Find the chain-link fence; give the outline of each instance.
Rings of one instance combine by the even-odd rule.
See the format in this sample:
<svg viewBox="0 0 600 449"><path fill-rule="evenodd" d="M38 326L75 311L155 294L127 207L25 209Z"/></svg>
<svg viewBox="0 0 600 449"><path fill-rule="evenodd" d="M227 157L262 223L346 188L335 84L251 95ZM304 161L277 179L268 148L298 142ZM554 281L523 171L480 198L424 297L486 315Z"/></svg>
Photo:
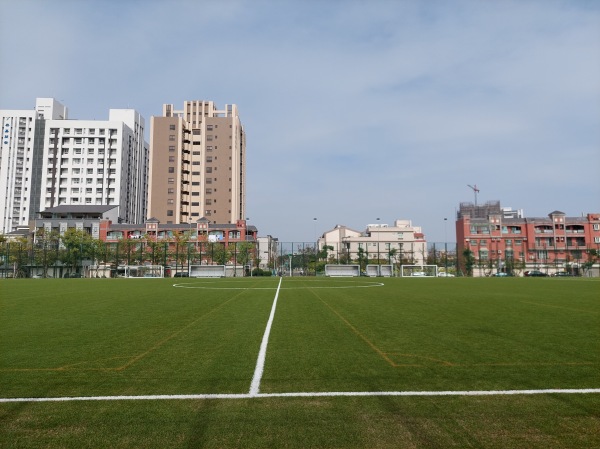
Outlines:
<svg viewBox="0 0 600 449"><path fill-rule="evenodd" d="M116 277L121 266L162 266L165 276L185 276L193 265L222 265L236 267L232 272L236 275L252 275L315 276L324 275L326 264L350 264L359 265L362 274L368 274L367 266L374 265L391 267L392 275L399 275L402 265L437 265L438 271L455 276L489 276L499 273L521 275L525 270L540 269L555 271L566 270L576 275L586 274L591 267L597 267L598 251L594 249L577 251L569 255L569 262L554 261L555 267L543 260L530 260L526 263L522 258L514 258L507 254L484 257L475 253L457 254L455 243L441 242L428 243L425 254L413 252L410 246L394 245L383 242L352 250L349 245L337 244L318 247L314 242L279 242L273 239L270 243L244 242L224 243L220 242L123 240L116 242L105 242L89 239L66 242L58 240L4 242L0 244L0 277L24 278L29 277Z"/></svg>

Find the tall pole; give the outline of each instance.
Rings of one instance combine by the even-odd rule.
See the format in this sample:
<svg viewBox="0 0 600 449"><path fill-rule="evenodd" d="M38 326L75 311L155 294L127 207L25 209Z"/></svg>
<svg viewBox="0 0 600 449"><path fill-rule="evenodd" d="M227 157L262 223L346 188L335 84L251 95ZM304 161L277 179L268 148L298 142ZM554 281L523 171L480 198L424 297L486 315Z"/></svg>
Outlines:
<svg viewBox="0 0 600 449"><path fill-rule="evenodd" d="M314 226L315 247L315 277L317 276L317 272L318 246L318 241L316 228L317 222L317 217L313 218Z"/></svg>
<svg viewBox="0 0 600 449"><path fill-rule="evenodd" d="M444 222L445 242L445 271L447 276L448 270L448 260L447 251L448 253L447 246L447 218L444 218Z"/></svg>
<svg viewBox="0 0 600 449"><path fill-rule="evenodd" d="M379 249L380 243L380 230L379 226L380 217L376 218L377 222L377 228L378 226L377 235L377 264L379 268L380 255L380 251Z"/></svg>

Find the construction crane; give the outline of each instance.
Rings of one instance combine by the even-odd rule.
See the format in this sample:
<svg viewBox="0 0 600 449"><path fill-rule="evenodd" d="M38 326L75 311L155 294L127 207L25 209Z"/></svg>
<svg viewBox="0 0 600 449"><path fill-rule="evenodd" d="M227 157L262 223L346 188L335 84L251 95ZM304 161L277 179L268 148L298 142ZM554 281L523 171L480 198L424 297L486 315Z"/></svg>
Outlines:
<svg viewBox="0 0 600 449"><path fill-rule="evenodd" d="M468 185L468 187L472 189L474 193L474 196L475 200L474 205L477 206L477 195L479 191L479 190L476 185Z"/></svg>

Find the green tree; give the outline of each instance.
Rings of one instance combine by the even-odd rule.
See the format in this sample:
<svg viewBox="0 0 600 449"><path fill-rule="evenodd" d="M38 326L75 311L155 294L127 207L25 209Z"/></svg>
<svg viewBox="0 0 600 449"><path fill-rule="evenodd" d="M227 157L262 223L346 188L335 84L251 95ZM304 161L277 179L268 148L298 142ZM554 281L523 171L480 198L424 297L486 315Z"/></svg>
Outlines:
<svg viewBox="0 0 600 449"><path fill-rule="evenodd" d="M35 263L38 267L42 266L42 275L44 278L48 277L48 271L51 266L55 266L60 257L60 251L59 247L60 243L60 234L56 231L45 232L45 229L40 229L36 236L35 252L34 259Z"/></svg>
<svg viewBox="0 0 600 449"><path fill-rule="evenodd" d="M63 263L70 268L72 272L76 272L81 267L83 259L91 259L95 256L98 245L91 235L85 231L69 227L61 237L61 242L65 249L66 250L61 252L60 258Z"/></svg>
<svg viewBox="0 0 600 449"><path fill-rule="evenodd" d="M254 245L249 242L240 242L238 243L234 243L235 247L234 252L236 256L236 263L245 266L249 263L252 258L254 251Z"/></svg>
<svg viewBox="0 0 600 449"><path fill-rule="evenodd" d="M229 248L226 247L224 243L216 242L209 243L209 247L208 251L212 261L218 265L226 265L228 261L230 261L232 257L232 254Z"/></svg>
<svg viewBox="0 0 600 449"><path fill-rule="evenodd" d="M468 276L472 276L473 274L473 270L475 263L475 258L473 252L473 251L468 248L465 248L462 253L463 257L463 261L465 269L466 275Z"/></svg>

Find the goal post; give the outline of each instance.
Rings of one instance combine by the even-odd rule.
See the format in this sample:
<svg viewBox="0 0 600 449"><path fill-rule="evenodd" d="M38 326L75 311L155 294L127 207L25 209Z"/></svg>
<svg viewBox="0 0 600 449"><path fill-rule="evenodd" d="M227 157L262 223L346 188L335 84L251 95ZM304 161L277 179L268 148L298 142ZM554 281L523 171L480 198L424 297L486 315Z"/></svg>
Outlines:
<svg viewBox="0 0 600 449"><path fill-rule="evenodd" d="M226 269L225 265L190 265L189 273L189 277L202 278L207 278L226 277Z"/></svg>
<svg viewBox="0 0 600 449"><path fill-rule="evenodd" d="M438 265L401 265L401 277L437 277L438 271Z"/></svg>
<svg viewBox="0 0 600 449"><path fill-rule="evenodd" d="M360 265L333 264L325 264L325 275L331 277L356 277L360 276Z"/></svg>

